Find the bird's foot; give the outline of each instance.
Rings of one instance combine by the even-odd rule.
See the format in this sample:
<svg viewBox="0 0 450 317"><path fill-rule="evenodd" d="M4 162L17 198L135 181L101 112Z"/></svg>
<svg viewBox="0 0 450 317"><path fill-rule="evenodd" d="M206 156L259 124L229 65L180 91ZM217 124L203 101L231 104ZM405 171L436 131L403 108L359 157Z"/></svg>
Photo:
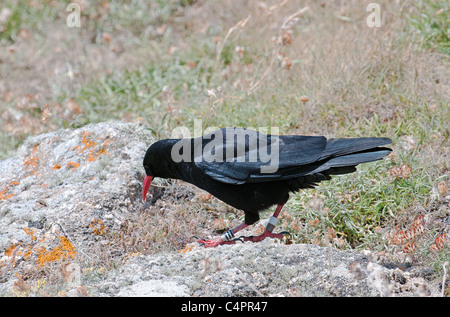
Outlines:
<svg viewBox="0 0 450 317"><path fill-rule="evenodd" d="M282 240L286 237L289 239L290 235L290 233L286 231L284 231L280 233L273 233L269 231L266 230L263 234L256 236L242 237L240 238L244 240L243 241L259 242L265 239L266 238L274 238Z"/></svg>
<svg viewBox="0 0 450 317"><path fill-rule="evenodd" d="M226 232L220 237L214 240L206 240L197 238L197 242L204 246L205 247L217 247L218 245L231 244L235 244L237 240L238 241L244 242L239 238L235 238L233 230L229 230Z"/></svg>
<svg viewBox="0 0 450 317"><path fill-rule="evenodd" d="M206 248L212 247L216 247L220 245L229 244L235 244L237 240L238 241L242 241L240 239L236 239L229 241L225 241L221 239L223 238L216 238L218 239L210 240L199 239L196 241Z"/></svg>

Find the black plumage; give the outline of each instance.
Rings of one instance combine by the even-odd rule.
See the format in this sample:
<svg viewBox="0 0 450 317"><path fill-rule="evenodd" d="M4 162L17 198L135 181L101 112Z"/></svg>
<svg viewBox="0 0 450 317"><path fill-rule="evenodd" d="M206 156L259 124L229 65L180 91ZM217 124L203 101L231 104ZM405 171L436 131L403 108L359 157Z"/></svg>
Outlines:
<svg viewBox="0 0 450 317"><path fill-rule="evenodd" d="M259 212L274 205L279 206L274 217L278 216L279 211L289 198L289 193L304 188L312 188L319 182L330 179L332 175L346 174L354 172L358 164L379 160L389 154L391 150L380 146L390 144L391 140L387 138L353 138L327 139L322 136L303 136L291 135L283 136L267 135L252 130L236 128L225 128L197 138L187 139L169 139L156 142L149 147L144 158L144 167L147 175L143 193L144 200L153 177L181 179L203 189L229 205L244 211L246 223L231 231L234 233L246 226L255 223L259 218ZM207 241L222 242L226 240L222 239Z"/></svg>

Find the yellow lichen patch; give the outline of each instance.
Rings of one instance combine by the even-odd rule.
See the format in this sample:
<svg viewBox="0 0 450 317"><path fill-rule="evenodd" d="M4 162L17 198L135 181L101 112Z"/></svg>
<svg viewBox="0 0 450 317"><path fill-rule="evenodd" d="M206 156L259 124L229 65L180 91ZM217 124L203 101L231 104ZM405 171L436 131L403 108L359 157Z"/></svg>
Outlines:
<svg viewBox="0 0 450 317"><path fill-rule="evenodd" d="M63 236L59 236L60 242L58 246L54 250L47 251L45 247L41 247L38 251L38 255L37 264L42 266L48 263L60 260L65 260L71 258L73 258L76 254L75 248L72 244L67 238Z"/></svg>

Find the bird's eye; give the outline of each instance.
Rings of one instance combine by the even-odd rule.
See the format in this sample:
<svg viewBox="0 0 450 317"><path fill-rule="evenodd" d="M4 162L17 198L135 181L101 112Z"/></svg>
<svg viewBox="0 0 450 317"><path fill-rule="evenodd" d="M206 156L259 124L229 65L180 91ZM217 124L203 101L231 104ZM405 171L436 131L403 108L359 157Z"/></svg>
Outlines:
<svg viewBox="0 0 450 317"><path fill-rule="evenodd" d="M152 175L152 172L149 166L145 165L144 164L144 168L147 175Z"/></svg>

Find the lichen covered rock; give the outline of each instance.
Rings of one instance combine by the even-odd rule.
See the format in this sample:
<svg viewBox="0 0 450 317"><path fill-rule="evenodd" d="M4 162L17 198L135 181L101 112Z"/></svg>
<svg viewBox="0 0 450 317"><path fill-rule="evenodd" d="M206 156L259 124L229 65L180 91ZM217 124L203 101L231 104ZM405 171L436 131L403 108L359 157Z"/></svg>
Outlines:
<svg viewBox="0 0 450 317"><path fill-rule="evenodd" d="M96 224L97 219L101 219L101 225L112 228L120 226L125 214L138 211L143 206L140 200L141 182L143 177L142 158L148 146L153 140L149 130L140 125L114 122L89 125L75 130L65 129L29 138L18 150L15 156L0 162L0 249L2 256L0 265L14 267L22 262L40 265L56 260L62 260L73 257L77 252L87 252L95 241L95 235L85 235L86 231L92 228L100 230Z"/></svg>

